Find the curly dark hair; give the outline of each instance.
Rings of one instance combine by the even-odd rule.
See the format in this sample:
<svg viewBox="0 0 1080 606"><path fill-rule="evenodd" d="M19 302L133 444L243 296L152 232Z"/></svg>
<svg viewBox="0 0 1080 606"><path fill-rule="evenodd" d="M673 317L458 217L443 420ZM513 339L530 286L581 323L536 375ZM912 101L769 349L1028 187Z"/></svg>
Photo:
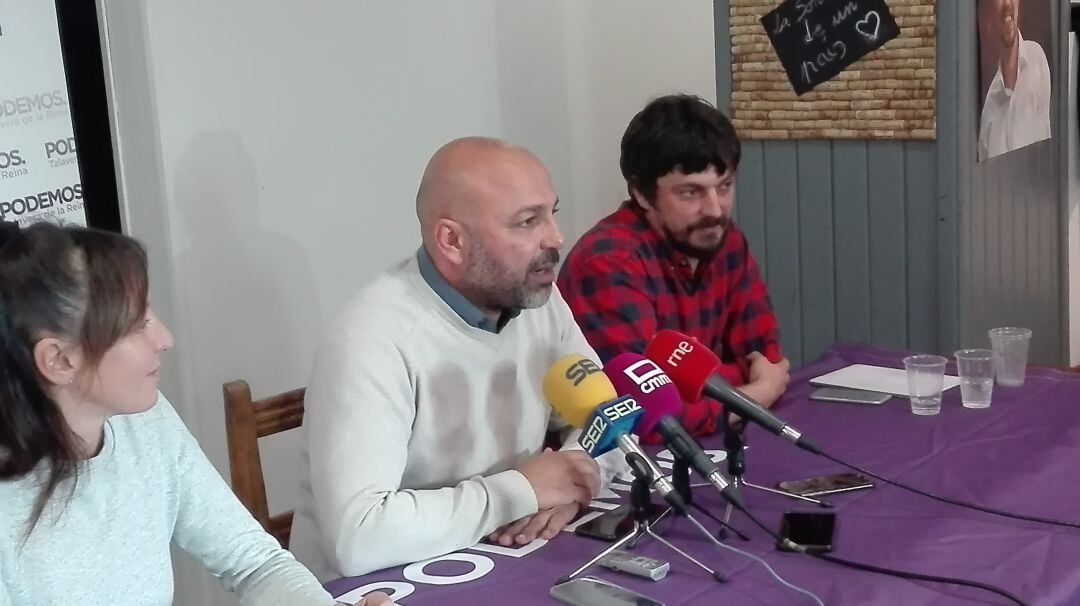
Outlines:
<svg viewBox="0 0 1080 606"><path fill-rule="evenodd" d="M720 175L737 168L741 152L740 143L732 123L722 112L706 101L696 96L681 94L660 97L651 101L631 120L621 140L620 168L630 190L635 190L651 204L656 201L657 179L678 168L686 174L700 172L712 165Z"/></svg>

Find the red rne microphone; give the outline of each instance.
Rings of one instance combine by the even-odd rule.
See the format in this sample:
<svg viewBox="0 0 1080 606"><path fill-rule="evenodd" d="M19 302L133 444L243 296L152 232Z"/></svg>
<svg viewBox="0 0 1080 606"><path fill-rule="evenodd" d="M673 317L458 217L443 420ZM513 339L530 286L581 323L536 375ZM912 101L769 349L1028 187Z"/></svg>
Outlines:
<svg viewBox="0 0 1080 606"><path fill-rule="evenodd" d="M739 494L723 475L705 451L675 417L682 410L682 399L671 379L655 362L636 353L623 353L610 360L604 367L604 371L618 394L635 399L645 411L634 431L641 437L655 430L659 433L673 454L684 461L718 490L725 498L741 510L743 506Z"/></svg>
<svg viewBox="0 0 1080 606"><path fill-rule="evenodd" d="M672 330L660 330L647 345L644 356L657 364L673 381L684 401L694 403L700 400L707 381L717 370L720 365L720 359L707 348L703 346L694 338Z"/></svg>
<svg viewBox="0 0 1080 606"><path fill-rule="evenodd" d="M677 331L661 330L646 347L645 356L656 363L673 380L684 400L691 402L697 402L703 394L723 404L726 410L760 425L769 431L794 443L805 450L820 454L820 449L794 428L734 387L715 373L721 362L714 353L695 339Z"/></svg>

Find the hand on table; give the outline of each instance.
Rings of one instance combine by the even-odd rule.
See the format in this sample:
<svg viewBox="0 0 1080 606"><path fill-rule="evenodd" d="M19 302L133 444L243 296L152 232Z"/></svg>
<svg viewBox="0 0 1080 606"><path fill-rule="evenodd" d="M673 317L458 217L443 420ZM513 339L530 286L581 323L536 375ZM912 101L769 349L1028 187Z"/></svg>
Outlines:
<svg viewBox="0 0 1080 606"><path fill-rule="evenodd" d="M575 502L558 507L547 509L505 525L488 536L490 540L506 547L526 545L539 537L550 540L556 536L577 514L580 509L581 505Z"/></svg>
<svg viewBox="0 0 1080 606"><path fill-rule="evenodd" d="M523 462L517 469L530 483L534 491L540 512L573 504L587 505L600 490L600 476L598 464L585 452L576 450L558 451L545 450L544 452Z"/></svg>
<svg viewBox="0 0 1080 606"><path fill-rule="evenodd" d="M766 357L757 352L752 352L747 358L750 363L748 383L739 389L763 406L770 407L782 396L787 387L789 380L790 361L784 358L775 364L771 363Z"/></svg>

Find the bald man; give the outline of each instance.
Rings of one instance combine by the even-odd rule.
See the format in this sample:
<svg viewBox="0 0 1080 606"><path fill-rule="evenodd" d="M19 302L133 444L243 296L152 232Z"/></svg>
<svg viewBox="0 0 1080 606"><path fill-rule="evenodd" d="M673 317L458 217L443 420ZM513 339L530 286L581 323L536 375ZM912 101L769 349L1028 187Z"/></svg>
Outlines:
<svg viewBox="0 0 1080 606"><path fill-rule="evenodd" d="M419 251L366 286L332 323L320 344L306 398L304 480L292 536L292 552L324 581L425 559L471 546L486 537L507 546L555 536L598 492L601 478L597 464L580 450L540 452L553 415L541 392L542 376L557 359L572 352L596 358L553 283L563 238L554 218L559 203L547 171L531 153L497 140L467 137L445 145L432 157L423 176L416 202L422 242ZM605 478L619 469L610 460Z"/></svg>

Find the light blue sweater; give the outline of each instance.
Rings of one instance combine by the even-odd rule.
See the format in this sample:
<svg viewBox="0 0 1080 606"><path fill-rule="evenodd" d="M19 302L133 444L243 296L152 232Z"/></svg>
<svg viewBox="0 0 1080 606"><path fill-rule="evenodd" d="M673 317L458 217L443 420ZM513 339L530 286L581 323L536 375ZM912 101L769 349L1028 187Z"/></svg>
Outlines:
<svg viewBox="0 0 1080 606"><path fill-rule="evenodd" d="M170 542L197 558L229 590L238 593L241 605L328 606L335 603L315 578L269 536L241 505L163 396L148 413L112 417L106 425L102 452L82 465L73 492L68 481L59 487L33 532L26 538L26 523L38 493L42 467L19 481L0 482L0 606L38 606L48 604L75 604L121 606L166 606L173 603L174 589Z"/></svg>

